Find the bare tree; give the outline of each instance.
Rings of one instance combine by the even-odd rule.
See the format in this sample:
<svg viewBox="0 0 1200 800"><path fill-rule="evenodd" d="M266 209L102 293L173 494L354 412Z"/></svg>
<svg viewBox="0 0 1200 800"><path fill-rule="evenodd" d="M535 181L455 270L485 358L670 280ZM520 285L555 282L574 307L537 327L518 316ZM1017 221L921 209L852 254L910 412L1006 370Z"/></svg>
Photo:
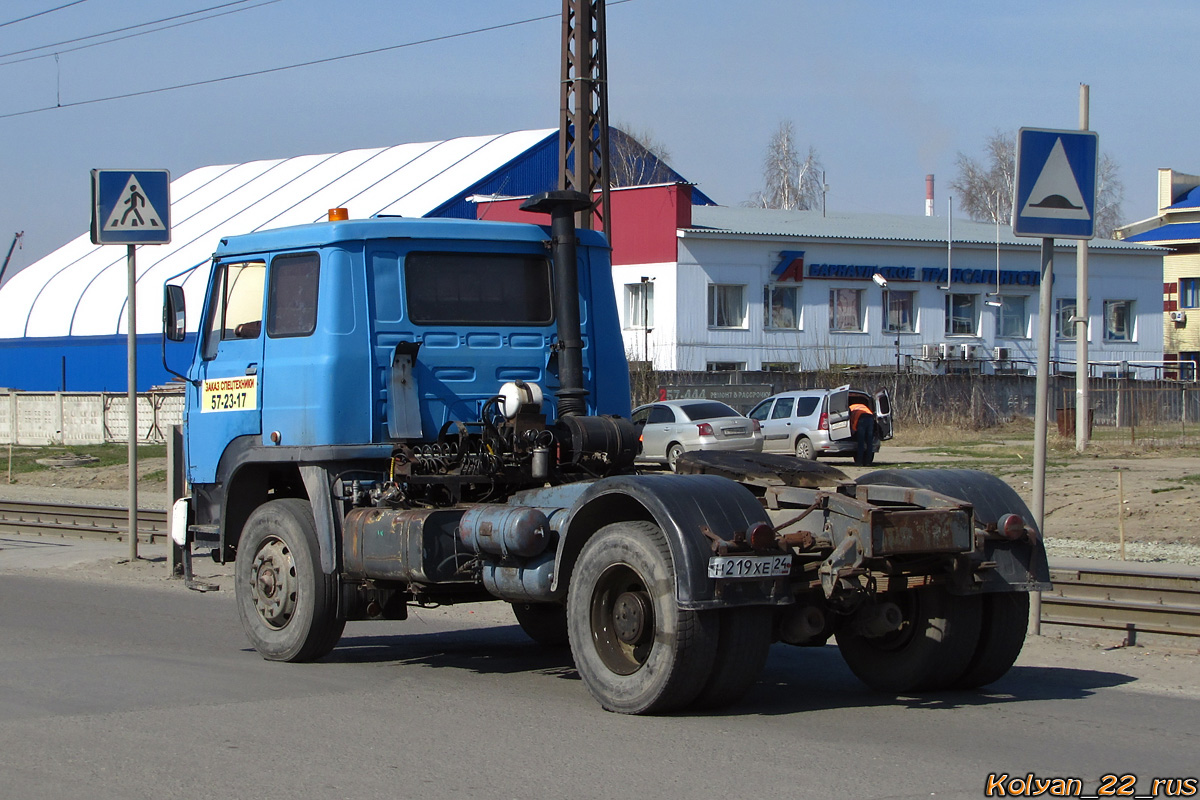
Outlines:
<svg viewBox="0 0 1200 800"><path fill-rule="evenodd" d="M972 219L978 221L1009 223L1012 217L1016 160L1016 136L996 130L985 142L985 164L959 152L956 159L958 174L948 185L957 201L957 206ZM1113 158L1106 154L1101 154L1098 167L1095 218L1095 233L1098 238L1111 238L1113 232L1120 224L1124 187L1118 176L1119 167Z"/></svg>
<svg viewBox="0 0 1200 800"><path fill-rule="evenodd" d="M669 150L647 129L638 129L622 124L610 128L610 156L611 186L618 187L647 185L668 182L676 178L676 174L666 163L670 157Z"/></svg>
<svg viewBox="0 0 1200 800"><path fill-rule="evenodd" d="M772 136L768 145L763 165L764 189L754 194L748 205L765 208L812 210L820 207L823 193L823 168L815 148L810 146L806 156L801 160L796 140L794 125L791 121L783 121Z"/></svg>

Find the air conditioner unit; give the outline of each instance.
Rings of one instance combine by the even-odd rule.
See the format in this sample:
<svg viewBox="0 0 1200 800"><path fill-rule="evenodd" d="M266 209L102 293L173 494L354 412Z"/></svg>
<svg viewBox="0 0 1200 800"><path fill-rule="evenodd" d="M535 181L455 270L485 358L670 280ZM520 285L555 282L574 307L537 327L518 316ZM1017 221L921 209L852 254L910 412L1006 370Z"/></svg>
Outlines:
<svg viewBox="0 0 1200 800"><path fill-rule="evenodd" d="M1186 312L1182 311L1173 311L1169 312L1170 320L1175 323L1186 323Z"/></svg>
<svg viewBox="0 0 1200 800"><path fill-rule="evenodd" d="M959 346L960 352L960 358L965 361L976 360L979 358L979 346L974 344L963 344Z"/></svg>
<svg viewBox="0 0 1200 800"><path fill-rule="evenodd" d="M926 360L935 360L940 357L939 350L939 346L936 344L922 344L922 358Z"/></svg>
<svg viewBox="0 0 1200 800"><path fill-rule="evenodd" d="M994 359L998 361L1007 361L1011 359L1011 347L998 346L994 348Z"/></svg>
<svg viewBox="0 0 1200 800"><path fill-rule="evenodd" d="M955 344L947 343L942 343L938 345L939 351L939 357L943 359L951 359L957 357L957 347Z"/></svg>

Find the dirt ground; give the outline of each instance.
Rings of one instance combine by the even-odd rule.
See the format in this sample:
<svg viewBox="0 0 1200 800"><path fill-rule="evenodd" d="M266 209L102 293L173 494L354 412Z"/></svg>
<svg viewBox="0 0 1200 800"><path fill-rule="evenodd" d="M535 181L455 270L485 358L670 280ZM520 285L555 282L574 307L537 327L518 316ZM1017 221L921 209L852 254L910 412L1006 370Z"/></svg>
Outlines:
<svg viewBox="0 0 1200 800"><path fill-rule="evenodd" d="M1046 481L1045 524L1047 538L1117 543L1120 523L1117 509L1123 509L1126 542L1151 542L1200 546L1200 456L1181 455L1176 451L1159 451L1143 454L1123 454L1115 457L1105 453L1067 457L1049 456ZM44 501L57 500L124 506L127 490L127 471L123 465L104 467L66 467L16 475L14 485L5 485L0 475L0 498ZM935 448L885 445L877 457L874 469L896 466L961 467L987 469L1013 486L1028 504L1032 505L1033 466L1018 458L1016 464L987 462L950 448L943 454ZM166 490L164 482L152 480L139 483L139 506L165 508ZM139 460L139 475L165 471L165 458ZM827 462L854 477L868 470L854 467L849 459L833 458Z"/></svg>

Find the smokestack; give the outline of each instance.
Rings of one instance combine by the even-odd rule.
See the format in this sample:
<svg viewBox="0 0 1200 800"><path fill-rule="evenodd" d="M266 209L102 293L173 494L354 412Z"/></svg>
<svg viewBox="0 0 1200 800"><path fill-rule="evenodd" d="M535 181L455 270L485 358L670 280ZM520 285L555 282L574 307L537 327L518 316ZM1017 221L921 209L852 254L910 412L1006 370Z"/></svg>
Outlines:
<svg viewBox="0 0 1200 800"><path fill-rule="evenodd" d="M925 214L928 218L934 216L934 174L927 174L926 179L926 195Z"/></svg>

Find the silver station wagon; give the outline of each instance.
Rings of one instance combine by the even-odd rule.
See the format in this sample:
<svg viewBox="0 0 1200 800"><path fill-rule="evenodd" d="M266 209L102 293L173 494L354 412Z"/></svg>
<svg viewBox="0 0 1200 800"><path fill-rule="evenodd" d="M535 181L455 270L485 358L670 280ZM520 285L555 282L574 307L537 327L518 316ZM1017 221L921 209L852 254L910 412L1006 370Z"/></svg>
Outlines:
<svg viewBox="0 0 1200 800"><path fill-rule="evenodd" d="M879 450L880 440L892 439L891 402L886 391L877 392L874 396L846 385L830 390L820 389L783 392L765 399L751 410L748 417L760 423L764 440L763 452L789 453L805 459L814 459L822 455L854 456L855 444L850 427L849 406L858 401L875 410L876 422L875 452Z"/></svg>
<svg viewBox="0 0 1200 800"><path fill-rule="evenodd" d="M759 452L763 449L763 438L758 421L749 419L722 402L700 399L661 401L639 407L633 411L631 418L639 433L642 447L638 460L642 462L665 463L673 469L679 456L688 450L737 450Z"/></svg>

